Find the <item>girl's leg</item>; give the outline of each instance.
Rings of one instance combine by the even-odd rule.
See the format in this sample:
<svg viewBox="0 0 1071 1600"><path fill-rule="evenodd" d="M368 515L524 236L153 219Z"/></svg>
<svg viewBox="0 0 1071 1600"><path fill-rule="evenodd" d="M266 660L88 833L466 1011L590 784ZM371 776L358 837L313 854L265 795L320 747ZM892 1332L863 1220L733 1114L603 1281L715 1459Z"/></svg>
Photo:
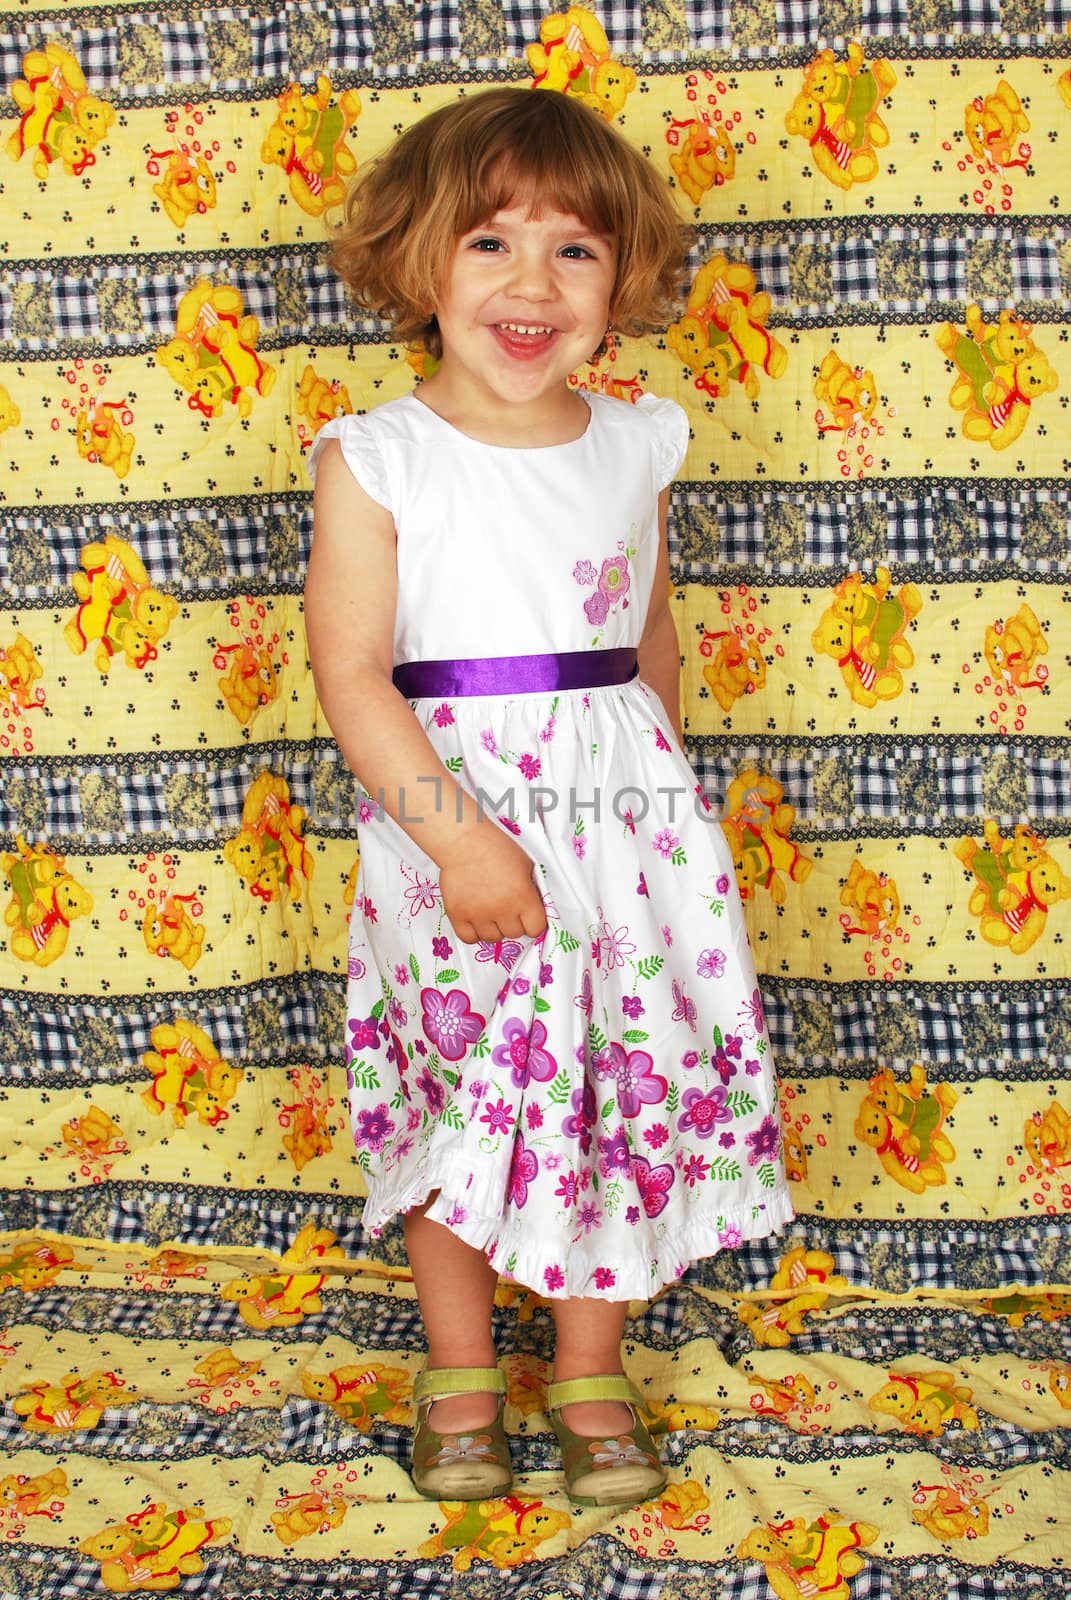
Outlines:
<svg viewBox="0 0 1071 1600"><path fill-rule="evenodd" d="M590 1298L554 1299L552 1304L557 1333L557 1342L554 1366L554 1381L622 1372L621 1344L628 1303L616 1303ZM574 1432L591 1437L616 1437L632 1427L632 1412L623 1401L593 1401L569 1405L562 1409L562 1419Z"/></svg>
<svg viewBox="0 0 1071 1600"><path fill-rule="evenodd" d="M491 1333L491 1314L497 1275L482 1252L468 1245L444 1225L428 1219L425 1213L435 1195L405 1215L403 1223L408 1255L427 1336L429 1368L494 1366L498 1360ZM450 1432L484 1426L493 1420L498 1411L498 1396L480 1392L447 1397L434 1402L428 1415L431 1426L438 1432Z"/></svg>

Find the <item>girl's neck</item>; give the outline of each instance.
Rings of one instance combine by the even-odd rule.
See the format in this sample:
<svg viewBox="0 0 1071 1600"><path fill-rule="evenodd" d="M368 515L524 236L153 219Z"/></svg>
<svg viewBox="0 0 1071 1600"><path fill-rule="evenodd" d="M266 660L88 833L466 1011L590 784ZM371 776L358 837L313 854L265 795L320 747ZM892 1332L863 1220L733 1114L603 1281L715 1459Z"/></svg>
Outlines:
<svg viewBox="0 0 1071 1600"><path fill-rule="evenodd" d="M462 433L478 442L506 448L538 448L570 443L585 434L590 418L589 408L581 395L563 383L561 389L528 404L505 404L485 405L451 383L441 371L417 386L416 397L443 420Z"/></svg>

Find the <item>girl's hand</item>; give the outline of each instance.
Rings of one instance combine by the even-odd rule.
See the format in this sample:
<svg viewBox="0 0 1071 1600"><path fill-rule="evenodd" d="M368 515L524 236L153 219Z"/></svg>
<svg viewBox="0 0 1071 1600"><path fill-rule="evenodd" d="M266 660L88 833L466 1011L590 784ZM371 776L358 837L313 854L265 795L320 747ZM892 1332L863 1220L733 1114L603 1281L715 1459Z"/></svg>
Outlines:
<svg viewBox="0 0 1071 1600"><path fill-rule="evenodd" d="M465 943L490 942L521 936L536 938L548 927L543 903L532 879L532 860L508 833L487 820L464 833L440 862L440 890L445 911L460 940Z"/></svg>

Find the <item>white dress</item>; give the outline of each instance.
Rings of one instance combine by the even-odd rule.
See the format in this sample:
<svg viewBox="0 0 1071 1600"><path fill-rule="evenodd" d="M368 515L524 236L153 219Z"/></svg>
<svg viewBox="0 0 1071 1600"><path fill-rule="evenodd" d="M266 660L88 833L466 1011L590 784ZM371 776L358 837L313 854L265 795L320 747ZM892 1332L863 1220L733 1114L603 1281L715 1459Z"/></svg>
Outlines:
<svg viewBox="0 0 1071 1600"><path fill-rule="evenodd" d="M495 678L509 693L452 694L453 678L438 667L411 706L448 769L515 834L532 858L550 924L543 940L462 945L444 913L433 862L367 798L359 809L360 866L350 934L347 1059L352 1128L368 1191L364 1219L371 1233L438 1190L429 1214L485 1253L500 1273L546 1295L645 1298L679 1277L692 1261L781 1228L794 1215L780 1158L780 1123L773 1066L730 853L656 696L637 679L589 688L530 688L527 662ZM593 394L585 434L563 445L522 449L475 442L411 395L324 426L365 491L393 513L399 545L395 662L461 662L585 651L597 666L640 642L658 553L657 495L679 470L688 440L687 416L674 402L645 395L635 405ZM430 785L406 802L411 817L435 799Z"/></svg>

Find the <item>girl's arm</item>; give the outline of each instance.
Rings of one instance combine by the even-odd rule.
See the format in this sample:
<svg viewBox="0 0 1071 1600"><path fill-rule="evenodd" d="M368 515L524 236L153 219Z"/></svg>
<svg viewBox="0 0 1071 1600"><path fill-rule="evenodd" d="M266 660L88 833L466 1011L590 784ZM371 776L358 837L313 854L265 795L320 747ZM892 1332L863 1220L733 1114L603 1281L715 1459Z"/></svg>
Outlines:
<svg viewBox="0 0 1071 1600"><path fill-rule="evenodd" d="M660 547L646 622L638 650L639 672L641 679L653 689L665 707L678 741L683 742L680 696L680 654L678 637L669 605L671 582L666 528L670 491L668 487L659 496Z"/></svg>
<svg viewBox="0 0 1071 1600"><path fill-rule="evenodd" d="M337 440L328 442L318 464L314 501L314 537L305 586L305 615L311 665L318 698L343 755L362 785L438 866L443 906L463 942L540 934L547 924L541 899L533 883L531 859L454 779L441 762L409 705L392 683L393 641L397 593L396 536L392 515L364 492L348 468Z"/></svg>

